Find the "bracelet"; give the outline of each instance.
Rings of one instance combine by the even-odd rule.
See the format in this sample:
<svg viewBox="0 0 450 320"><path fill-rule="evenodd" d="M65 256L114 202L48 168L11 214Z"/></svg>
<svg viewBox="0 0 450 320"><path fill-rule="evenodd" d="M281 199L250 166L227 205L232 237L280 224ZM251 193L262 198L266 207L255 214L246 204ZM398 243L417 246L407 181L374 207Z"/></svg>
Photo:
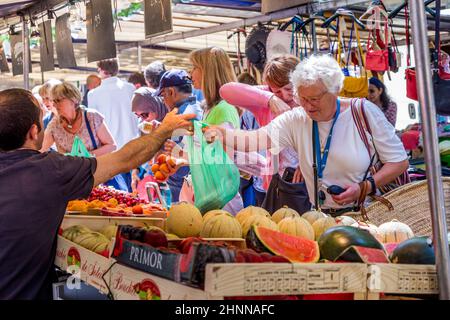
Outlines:
<svg viewBox="0 0 450 320"><path fill-rule="evenodd" d="M369 195L374 195L376 192L377 188L373 177L368 177L366 180L370 182L371 188L371 193L370 191Z"/></svg>

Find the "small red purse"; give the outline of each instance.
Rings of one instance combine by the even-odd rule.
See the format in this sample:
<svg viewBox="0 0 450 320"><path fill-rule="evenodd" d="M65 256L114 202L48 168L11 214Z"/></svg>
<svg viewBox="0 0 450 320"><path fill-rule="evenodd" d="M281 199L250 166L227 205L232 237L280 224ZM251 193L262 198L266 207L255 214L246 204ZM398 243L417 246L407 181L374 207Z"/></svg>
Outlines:
<svg viewBox="0 0 450 320"><path fill-rule="evenodd" d="M374 43L379 41L372 41L371 43L372 36L374 36L376 40L378 39L377 33L375 30L374 34L369 34L368 43L368 50L366 54L366 69L368 70L380 72L387 71L390 69L389 62L389 53L388 49L389 37L389 26L388 21L386 21L385 30L385 37L384 41L383 46L380 50L374 50Z"/></svg>

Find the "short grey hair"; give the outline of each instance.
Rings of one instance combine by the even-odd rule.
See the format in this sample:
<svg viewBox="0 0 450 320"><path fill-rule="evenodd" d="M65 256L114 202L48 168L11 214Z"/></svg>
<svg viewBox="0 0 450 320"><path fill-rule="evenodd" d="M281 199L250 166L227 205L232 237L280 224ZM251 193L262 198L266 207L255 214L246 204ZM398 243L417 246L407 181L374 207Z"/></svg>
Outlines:
<svg viewBox="0 0 450 320"><path fill-rule="evenodd" d="M312 56L300 62L291 75L291 81L297 94L298 87L303 86L310 86L322 80L322 82L330 93L337 94L342 90L344 79L344 75L339 65L335 59L329 55L312 55Z"/></svg>
<svg viewBox="0 0 450 320"><path fill-rule="evenodd" d="M147 83L155 89L159 87L159 85L162 75L167 71L163 62L158 60L151 63L145 68L144 72L144 76Z"/></svg>

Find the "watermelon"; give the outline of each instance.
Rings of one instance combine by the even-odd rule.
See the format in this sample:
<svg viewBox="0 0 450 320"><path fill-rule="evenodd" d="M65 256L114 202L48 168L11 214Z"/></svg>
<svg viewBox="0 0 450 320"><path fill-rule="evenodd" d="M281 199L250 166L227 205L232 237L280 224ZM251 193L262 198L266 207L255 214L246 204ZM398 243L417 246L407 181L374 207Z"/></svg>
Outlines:
<svg viewBox="0 0 450 320"><path fill-rule="evenodd" d="M282 233L277 231L266 228L253 225L247 235L247 246L258 252L268 252L285 258L294 263L313 263L318 261L320 257L319 247L316 241Z"/></svg>
<svg viewBox="0 0 450 320"><path fill-rule="evenodd" d="M392 253L390 258L393 263L404 264L420 264L435 265L435 257L434 248L431 239L424 237L414 237L404 241L399 244Z"/></svg>
<svg viewBox="0 0 450 320"><path fill-rule="evenodd" d="M326 231L321 236L318 241L322 260L323 259L334 261L338 259L350 262L361 262L361 258L352 250L348 250L350 247L355 246L378 249L385 251L383 245L372 235L368 231L350 226L336 226ZM343 254L346 250L347 252Z"/></svg>

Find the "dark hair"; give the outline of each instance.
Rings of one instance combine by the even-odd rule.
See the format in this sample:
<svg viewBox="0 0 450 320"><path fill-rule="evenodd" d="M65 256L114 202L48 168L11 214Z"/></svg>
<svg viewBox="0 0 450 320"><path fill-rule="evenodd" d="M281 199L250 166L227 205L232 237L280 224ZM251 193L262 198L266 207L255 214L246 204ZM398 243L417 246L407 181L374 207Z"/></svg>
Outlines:
<svg viewBox="0 0 450 320"><path fill-rule="evenodd" d="M148 84L154 88L158 88L162 77L166 70L164 63L161 61L153 61L155 62L151 63L145 68L144 73L145 79L148 83Z"/></svg>
<svg viewBox="0 0 450 320"><path fill-rule="evenodd" d="M190 84L186 84L178 86L175 87L178 92L187 94L191 94L193 90L192 89L192 85Z"/></svg>
<svg viewBox="0 0 450 320"><path fill-rule="evenodd" d="M16 88L0 91L0 151L8 151L17 149L22 147L26 140L26 136L33 124L37 125L39 131L42 130L41 123L41 110L38 102L31 92L23 89Z"/></svg>
<svg viewBox="0 0 450 320"><path fill-rule="evenodd" d="M129 82L135 85L135 84L139 84L142 86L146 86L146 82L143 73L137 72L135 72L129 76L128 81Z"/></svg>
<svg viewBox="0 0 450 320"><path fill-rule="evenodd" d="M97 62L97 67L112 76L116 76L118 74L119 70L119 63L117 58L113 58L111 59L107 59Z"/></svg>
<svg viewBox="0 0 450 320"><path fill-rule="evenodd" d="M373 77L369 79L369 84L371 84L378 88L380 90L382 90L382 92L380 96L380 100L382 105L382 110L385 111L386 111L391 100L390 96L388 95L386 87L384 83L378 79L374 77Z"/></svg>

